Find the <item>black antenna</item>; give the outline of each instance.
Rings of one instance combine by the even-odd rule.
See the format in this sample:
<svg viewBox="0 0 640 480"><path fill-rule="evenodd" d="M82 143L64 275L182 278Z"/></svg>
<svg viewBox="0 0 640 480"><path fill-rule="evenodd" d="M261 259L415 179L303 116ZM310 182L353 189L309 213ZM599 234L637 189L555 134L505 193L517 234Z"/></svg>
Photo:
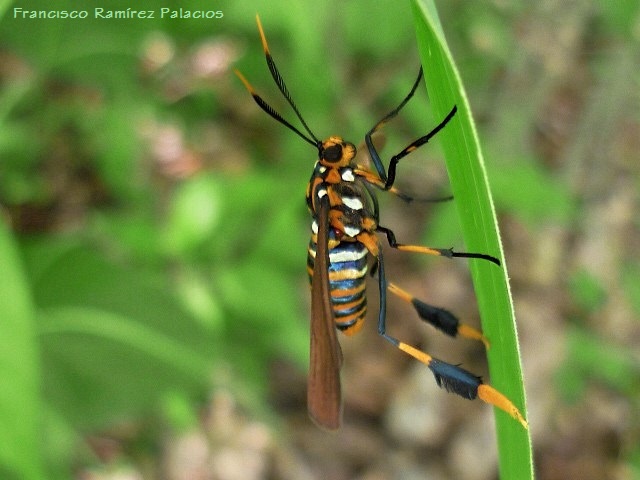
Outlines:
<svg viewBox="0 0 640 480"><path fill-rule="evenodd" d="M316 137L308 126L292 99L284 81L270 53L264 32L258 15L256 15L256 19L265 55L266 61L272 76L280 91L283 95L294 111L309 135L308 137L286 120L259 96L243 75L237 69L235 72L260 107L273 118L297 134L307 142L314 146L319 148L321 143Z"/></svg>

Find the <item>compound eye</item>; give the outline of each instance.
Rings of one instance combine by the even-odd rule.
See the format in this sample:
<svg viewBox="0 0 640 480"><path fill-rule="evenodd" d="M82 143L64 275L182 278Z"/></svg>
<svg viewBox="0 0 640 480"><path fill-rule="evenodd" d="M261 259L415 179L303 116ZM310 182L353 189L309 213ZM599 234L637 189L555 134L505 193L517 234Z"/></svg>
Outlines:
<svg viewBox="0 0 640 480"><path fill-rule="evenodd" d="M329 162L336 162L342 159L342 146L339 144L335 144L324 149L322 153L322 157Z"/></svg>

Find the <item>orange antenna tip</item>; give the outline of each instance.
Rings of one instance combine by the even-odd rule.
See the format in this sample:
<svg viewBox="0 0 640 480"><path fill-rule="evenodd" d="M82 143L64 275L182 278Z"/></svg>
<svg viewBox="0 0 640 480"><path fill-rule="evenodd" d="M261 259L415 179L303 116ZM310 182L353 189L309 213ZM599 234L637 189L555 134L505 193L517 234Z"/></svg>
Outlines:
<svg viewBox="0 0 640 480"><path fill-rule="evenodd" d="M256 20L260 35L263 48L265 54L269 54L268 44L267 43L266 39L260 19L258 14L256 14Z"/></svg>
<svg viewBox="0 0 640 480"><path fill-rule="evenodd" d="M242 74L238 69L234 69L234 72L243 83L247 89L252 95L254 94L254 90L250 83L248 81Z"/></svg>

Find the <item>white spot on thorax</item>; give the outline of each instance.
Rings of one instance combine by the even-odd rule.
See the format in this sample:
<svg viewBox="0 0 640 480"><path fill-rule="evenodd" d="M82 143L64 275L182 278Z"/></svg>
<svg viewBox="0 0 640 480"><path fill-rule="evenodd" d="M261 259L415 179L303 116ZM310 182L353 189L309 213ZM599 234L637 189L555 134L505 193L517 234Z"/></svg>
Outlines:
<svg viewBox="0 0 640 480"><path fill-rule="evenodd" d="M342 172L341 176L344 181L350 182L354 182L355 180L355 176L353 175L353 171L350 169L346 169Z"/></svg>
<svg viewBox="0 0 640 480"><path fill-rule="evenodd" d="M352 210L361 210L363 209L363 205L361 200L357 197L342 197L342 203Z"/></svg>
<svg viewBox="0 0 640 480"><path fill-rule="evenodd" d="M361 234L361 229L355 227L345 226L344 230L345 234L349 236L350 237L356 237L360 232Z"/></svg>

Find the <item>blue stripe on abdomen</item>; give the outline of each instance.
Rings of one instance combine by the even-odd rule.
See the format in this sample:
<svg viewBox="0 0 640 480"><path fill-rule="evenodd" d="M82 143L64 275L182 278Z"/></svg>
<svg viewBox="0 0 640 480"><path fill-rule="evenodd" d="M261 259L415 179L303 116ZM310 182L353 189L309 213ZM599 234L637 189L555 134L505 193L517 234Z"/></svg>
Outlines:
<svg viewBox="0 0 640 480"><path fill-rule="evenodd" d="M337 329L344 330L348 329L363 319L366 312L365 278L367 270L367 249L361 242L342 242L329 251L330 260L329 267L329 285ZM313 272L314 258L311 253L315 254L316 245L312 238L309 244L308 264L310 273Z"/></svg>

